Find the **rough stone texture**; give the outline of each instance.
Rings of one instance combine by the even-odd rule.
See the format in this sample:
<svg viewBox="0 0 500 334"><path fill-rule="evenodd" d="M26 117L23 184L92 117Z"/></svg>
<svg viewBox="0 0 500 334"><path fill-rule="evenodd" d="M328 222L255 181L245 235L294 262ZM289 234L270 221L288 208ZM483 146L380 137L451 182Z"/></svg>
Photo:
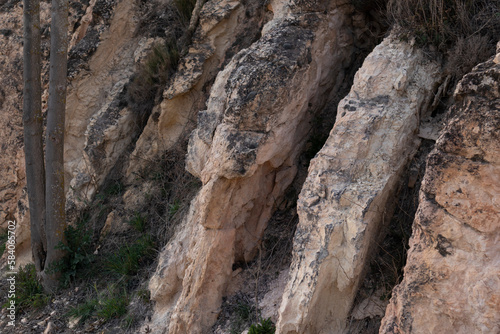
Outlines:
<svg viewBox="0 0 500 334"><path fill-rule="evenodd" d="M196 112L203 108L207 97L204 87L215 77L223 64L228 62L227 53L236 41L238 45L244 44L242 35L251 36L256 35L263 19L261 13L262 9L257 7L260 1L252 2L246 6L236 0L212 0L206 2L200 14L200 23L193 38L193 42L186 56L181 60L174 78L164 92L164 98L158 109L153 113L136 144L135 150L131 155L129 166L126 172L129 183L133 181L135 174L147 168L148 163L170 148L176 143L190 121L196 119ZM249 17L244 16L247 11Z"/></svg>
<svg viewBox="0 0 500 334"><path fill-rule="evenodd" d="M137 19L134 14L137 10L135 0L125 0L118 3L111 16L111 9L105 6L101 10L110 21L109 29L102 34L96 50L87 65L87 69L77 74L68 92L65 146L65 176L67 191L68 207L83 208L91 199L120 156L139 130L136 125L139 117L121 104L125 87L133 73L137 53L151 43L140 43L140 38L136 37ZM94 12L101 7L97 7L101 2L97 1L93 9ZM79 43L85 41L84 36Z"/></svg>
<svg viewBox="0 0 500 334"><path fill-rule="evenodd" d="M284 293L277 329L277 333L342 333L347 319L371 251L379 238L379 232L391 213L390 206L391 197L396 189L399 176L418 145L417 133L420 113L433 95L433 89L440 79L439 68L435 63L427 61L422 53L406 43L389 36L369 54L356 76L350 92L339 104L336 122L325 145L311 162L309 173L299 197L298 206L299 222L294 240L293 258L288 283Z"/></svg>
<svg viewBox="0 0 500 334"><path fill-rule="evenodd" d="M379 333L500 333L500 327L500 182L500 66L497 61L491 60L478 66L461 80L456 89L455 96L458 102L449 110L451 119L441 134L427 162L427 167L420 193L420 204L416 215L403 281L395 288Z"/></svg>
<svg viewBox="0 0 500 334"><path fill-rule="evenodd" d="M202 180L203 186L192 204L190 214L185 220L182 228L161 254L158 268L150 283L152 299L156 301L156 311L150 326L160 333L168 324L168 333L205 333L215 321L235 261L249 260L253 257L274 205L296 174L296 157L300 153L310 126L309 120L313 113L323 105L336 80L342 80L344 66L348 66L353 50L353 40L349 32L351 6L339 1L330 3L326 12L296 14L291 11L276 12L273 20L266 25L262 38L248 48L238 53L218 76L212 88L207 108L198 114L198 127L191 136L187 159L187 169Z"/></svg>

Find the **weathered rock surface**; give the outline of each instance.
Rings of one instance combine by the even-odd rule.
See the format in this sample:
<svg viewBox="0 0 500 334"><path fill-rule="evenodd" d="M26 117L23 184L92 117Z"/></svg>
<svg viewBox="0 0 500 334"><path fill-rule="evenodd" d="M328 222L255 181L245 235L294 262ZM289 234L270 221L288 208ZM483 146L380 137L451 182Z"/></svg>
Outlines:
<svg viewBox="0 0 500 334"><path fill-rule="evenodd" d="M128 182L132 182L135 174L147 168L148 164L176 144L188 124L196 118L196 113L204 107L208 95L206 91L223 65L229 61L231 55L248 45L257 36L265 18L263 14L262 1L255 1L244 5L241 1L233 0L212 0L206 2L201 10L199 25L187 54L181 61L173 79L164 92L162 102L154 111L136 144L134 151L131 156L127 172Z"/></svg>
<svg viewBox="0 0 500 334"><path fill-rule="evenodd" d="M309 8L313 3L297 1L271 2L275 17L263 30L263 36L249 48L238 53L218 76L212 88L207 108L198 114L198 126L191 136L187 161L187 169L202 180L203 186L192 204L190 214L186 219L183 227L162 253L157 270L150 283L152 299L156 301L156 311L151 326L159 332L168 324L168 333L204 333L215 322L220 304L235 261L249 261L254 255L275 203L296 175L296 159L302 148L310 128L309 119L323 104L337 81L342 79L344 66L348 66L353 54L353 40L349 30L351 7L344 2L314 2L318 8Z"/></svg>
<svg viewBox="0 0 500 334"><path fill-rule="evenodd" d="M79 73L74 79L68 92L67 105L67 115L65 145L65 172L68 206L84 207L92 198L120 156L139 130L136 124L139 117L121 103L123 99L124 89L133 73L136 59L134 55L141 52L140 48L148 47L148 43L140 43L140 38L136 36L137 19L134 15L137 11L135 0L126 0L118 3L113 13L109 28L102 33L99 43L94 55L90 58L86 70Z"/></svg>
<svg viewBox="0 0 500 334"><path fill-rule="evenodd" d="M311 162L309 173L299 197L298 206L299 222L294 241L294 251L289 280L283 296L277 328L277 333L342 333L349 313L371 251L379 239L379 232L391 213L391 200L397 186L399 176L418 146L417 133L420 113L433 95L433 89L440 79L439 68L436 63L427 61L423 53L408 44L390 36L374 49L356 75L349 95L340 102L337 113L337 120L324 147Z"/></svg>
<svg viewBox="0 0 500 334"><path fill-rule="evenodd" d="M441 134L433 151L428 158L426 172L420 192L420 203L415 220L403 281L395 288L379 333L500 333L500 200L500 65L497 59L479 65L458 84L455 95L458 102L449 110L451 119Z"/></svg>

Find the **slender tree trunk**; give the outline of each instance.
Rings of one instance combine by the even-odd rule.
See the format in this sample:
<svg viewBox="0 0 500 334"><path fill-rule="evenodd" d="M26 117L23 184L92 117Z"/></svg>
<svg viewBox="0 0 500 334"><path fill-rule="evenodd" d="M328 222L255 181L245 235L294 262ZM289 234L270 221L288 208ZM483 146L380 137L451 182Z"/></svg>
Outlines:
<svg viewBox="0 0 500 334"><path fill-rule="evenodd" d="M66 253L62 250L54 248L61 242L65 243L64 231L66 227L64 181L64 161L63 157L64 145L65 117L67 80L67 58L68 36L68 0L52 0L51 45L50 60L48 112L46 134L46 220L47 252L46 267L62 259ZM57 275L49 272L44 275L44 287L48 290L53 290L57 284Z"/></svg>
<svg viewBox="0 0 500 334"><path fill-rule="evenodd" d="M23 78L24 82L23 103L24 143L27 185L30 211L31 241L33 258L37 272L41 272L44 267L46 253L45 218L45 175L43 151L43 121L41 107L41 70L40 25L40 0L24 0L24 40L23 57L24 61Z"/></svg>

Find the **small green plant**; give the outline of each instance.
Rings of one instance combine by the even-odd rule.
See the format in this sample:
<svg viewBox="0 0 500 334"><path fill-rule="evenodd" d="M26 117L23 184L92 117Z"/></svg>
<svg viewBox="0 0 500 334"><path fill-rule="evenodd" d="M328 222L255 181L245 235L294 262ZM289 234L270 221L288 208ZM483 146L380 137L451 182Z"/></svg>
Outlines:
<svg viewBox="0 0 500 334"><path fill-rule="evenodd" d="M88 225L88 215L84 215L78 219L75 226L70 225L65 229L66 244L61 242L55 248L65 250L67 254L61 261L52 265L48 270L49 273L60 273L60 281L63 286L68 286L71 280L75 278L78 271L87 266L93 261L92 240L92 232Z"/></svg>
<svg viewBox="0 0 500 334"><path fill-rule="evenodd" d="M175 199L173 203L169 204L169 217L173 217L179 210L181 206L180 201L177 199Z"/></svg>
<svg viewBox="0 0 500 334"><path fill-rule="evenodd" d="M109 291L104 295L102 296L97 307L96 314L97 316L105 321L115 318L119 318L127 313L127 307L129 302L128 297L125 291L120 293L116 293L116 291Z"/></svg>
<svg viewBox="0 0 500 334"><path fill-rule="evenodd" d="M45 293L41 284L38 280L36 274L36 270L34 264L27 264L26 266L20 267L15 279L16 288L15 297L16 313L18 313L31 308L40 308L46 305L50 298L50 296ZM9 303L11 299L9 299L4 306Z"/></svg>
<svg viewBox="0 0 500 334"><path fill-rule="evenodd" d="M252 323L253 320L256 320L256 318L260 312L251 304L244 300L240 300L236 305L234 314L233 318L231 322L231 331L230 329L231 334L239 334Z"/></svg>
<svg viewBox="0 0 500 334"><path fill-rule="evenodd" d="M133 227L136 231L141 232L141 233L145 231L146 227L146 220L140 213L136 212L132 218L128 222L129 225Z"/></svg>
<svg viewBox="0 0 500 334"><path fill-rule="evenodd" d="M261 319L261 322L258 324L253 324L250 326L248 334L274 334L276 329L274 324L270 318L266 318L268 319Z"/></svg>
<svg viewBox="0 0 500 334"><path fill-rule="evenodd" d="M147 235L140 238L131 245L124 245L118 249L116 253L110 255L108 260L106 262L106 266L110 272L121 275L127 276L136 274L141 266L141 264L151 259L155 252L155 245L150 236Z"/></svg>
<svg viewBox="0 0 500 334"><path fill-rule="evenodd" d="M90 295L83 303L71 308L66 315L69 317L77 318L79 323L82 323L94 316L106 321L115 318L119 318L126 314L129 301L129 299L125 290L121 291L114 285L110 285L106 290L99 292L96 285L94 285L95 294Z"/></svg>
<svg viewBox="0 0 500 334"><path fill-rule="evenodd" d="M84 322L92 316L95 312L99 303L99 299L95 297L91 297L84 301L83 303L71 308L67 313L66 315L69 317L77 318L79 323L83 323Z"/></svg>

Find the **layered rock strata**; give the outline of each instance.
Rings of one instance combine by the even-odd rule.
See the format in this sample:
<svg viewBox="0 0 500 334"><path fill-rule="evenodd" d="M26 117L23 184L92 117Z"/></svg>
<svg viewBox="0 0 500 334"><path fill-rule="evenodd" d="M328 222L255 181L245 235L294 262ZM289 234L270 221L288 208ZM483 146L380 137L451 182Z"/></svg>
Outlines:
<svg viewBox="0 0 500 334"><path fill-rule="evenodd" d="M456 104L449 110L451 119L441 134L433 151L428 158L426 171L420 192L420 203L416 216L403 281L395 288L379 333L500 333L500 232L500 50L495 58L478 66L461 80L455 91Z"/></svg>
<svg viewBox="0 0 500 334"><path fill-rule="evenodd" d="M307 179L299 196L298 207L299 222L294 240L293 258L288 283L283 296L277 328L277 332L283 334L312 333L342 333L365 269L384 224L390 220L392 199L402 172L418 146L417 132L421 113L433 98L433 89L440 80L439 65L427 60L423 53L407 43L389 36L369 55L356 75L350 93L340 103L337 110L337 120L325 145L311 162Z"/></svg>
<svg viewBox="0 0 500 334"><path fill-rule="evenodd" d="M263 29L263 36L250 47L238 53L218 76L212 87L207 109L198 114L198 126L190 138L187 165L188 170L202 180L203 187L192 203L190 213L185 220L182 228L162 252L157 270L150 283L151 296L156 302L156 313L150 326L159 332L168 324L168 333L205 333L215 321L225 288L232 275L232 266L235 261L248 261L254 256L264 229L274 206L296 174L296 159L301 150L310 129L309 119L325 102L329 93L344 76L343 68L349 65L354 50L349 17L353 8L345 1L275 1L270 4L275 16Z"/></svg>

